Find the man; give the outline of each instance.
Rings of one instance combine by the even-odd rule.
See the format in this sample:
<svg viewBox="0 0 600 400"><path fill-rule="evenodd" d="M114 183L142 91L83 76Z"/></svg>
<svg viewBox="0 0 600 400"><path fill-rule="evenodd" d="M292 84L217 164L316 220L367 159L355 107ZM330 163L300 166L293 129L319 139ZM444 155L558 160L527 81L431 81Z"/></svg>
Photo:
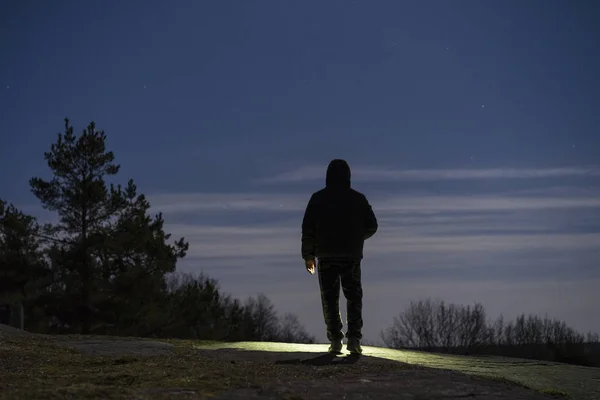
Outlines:
<svg viewBox="0 0 600 400"><path fill-rule="evenodd" d="M326 176L326 187L312 195L307 205L302 224L302 255L307 270L313 275L317 268L318 274L323 312L329 341L331 342L329 353L340 354L342 349L343 327L339 309L340 283L347 302L347 350L352 354L362 354L361 342L362 336L362 296L361 269L364 241L374 235L378 228L378 223L371 206L363 194L351 188L351 172L346 160L334 159L328 166ZM318 258L318 267L314 260Z"/></svg>

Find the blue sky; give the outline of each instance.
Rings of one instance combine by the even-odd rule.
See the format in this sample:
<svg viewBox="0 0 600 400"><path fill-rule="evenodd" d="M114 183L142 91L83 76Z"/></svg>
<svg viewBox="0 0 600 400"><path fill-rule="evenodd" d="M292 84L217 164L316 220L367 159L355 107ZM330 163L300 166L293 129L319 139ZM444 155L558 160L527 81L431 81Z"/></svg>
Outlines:
<svg viewBox="0 0 600 400"><path fill-rule="evenodd" d="M141 192L148 195L156 211L163 211L171 232L189 239L191 250L180 269L205 272L219 280L223 289L241 298L264 291L282 312L291 311L321 340L325 339L316 279L305 272L300 255L300 222L309 194L323 186L326 164L333 158L346 158L353 171L353 186L368 196L380 221L380 232L366 244L363 271L365 295L365 339L373 340L410 301L430 297L461 303L482 302L492 318L530 312L563 319L578 329L600 331L600 321L593 305L600 303L600 141L597 134L600 123L600 55L598 51L600 7L596 2L498 1L183 1L3 1L0 5L0 196L45 219L27 185L31 176L49 176L43 156L69 116L78 133L92 120L108 134L108 145L122 165L119 181L134 178Z"/></svg>

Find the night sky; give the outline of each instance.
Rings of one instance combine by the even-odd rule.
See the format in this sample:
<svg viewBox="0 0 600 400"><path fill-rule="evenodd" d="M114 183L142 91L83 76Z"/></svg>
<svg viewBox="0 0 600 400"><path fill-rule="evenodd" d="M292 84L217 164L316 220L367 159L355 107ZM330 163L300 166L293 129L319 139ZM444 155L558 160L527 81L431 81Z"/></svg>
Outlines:
<svg viewBox="0 0 600 400"><path fill-rule="evenodd" d="M353 171L353 187L367 195L380 222L380 231L366 244L363 265L365 339L372 341L410 301L430 297L463 304L482 303L490 316L512 318L522 312L558 318L580 331L600 331L600 184L600 27L600 1L424 1L181 1L50 1L0 0L0 197L45 220L51 218L29 191L28 180L34 176L50 177L43 157L69 117L78 135L92 119L108 135L108 145L122 166L118 182L133 178L158 211L164 211L168 231L190 240L190 254L180 265L181 271L204 272L218 280L225 291L241 299L263 291L281 312L294 312L319 340L325 340L317 279L306 272L300 254L300 224L308 197L324 185L326 164L333 158L346 158Z"/></svg>

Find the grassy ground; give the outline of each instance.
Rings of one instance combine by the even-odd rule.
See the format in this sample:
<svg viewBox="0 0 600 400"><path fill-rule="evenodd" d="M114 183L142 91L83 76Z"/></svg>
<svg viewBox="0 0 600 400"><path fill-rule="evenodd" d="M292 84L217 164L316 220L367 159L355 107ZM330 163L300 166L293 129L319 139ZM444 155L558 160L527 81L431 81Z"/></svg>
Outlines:
<svg viewBox="0 0 600 400"><path fill-rule="evenodd" d="M177 393L177 398L208 396L234 388L254 388L265 382L298 378L300 367L277 365L271 362L231 361L204 356L193 348L211 342L193 342L178 340L163 340L174 345L173 354L150 356L125 356L121 355L107 356L86 354L59 345L70 339L82 339L77 337L4 336L0 335L0 399L18 400L23 399L154 399L173 398ZM339 369L332 366L317 369L314 373L335 381L341 375L355 374L360 376L361 370ZM406 369L406 365L398 364L391 368ZM128 339L119 337L119 342ZM94 339L86 336L86 340Z"/></svg>
<svg viewBox="0 0 600 400"><path fill-rule="evenodd" d="M313 352L317 355L327 348L313 345L305 348L300 345L251 343L229 344L176 340L160 340L173 345L172 351L150 356L118 355L103 355L84 353L65 347L65 342L82 340L91 341L93 337L62 336L56 337L33 335L7 335L0 332L0 399L127 399L150 399L183 398L200 398L239 388L255 388L297 382L296 393L291 392L287 399L302 399L296 395L302 388L302 382L319 382L323 385L335 386L340 382L356 382L366 376L377 376L383 374L398 374L414 380L427 379L449 388L466 379L445 374L432 375L429 369L421 366L407 354L395 352L388 355L384 349L367 348L367 352L384 352L364 359L350 367L339 368L333 365L314 367L303 365L278 365L274 360L277 352ZM215 355L198 349L229 347L238 347L245 350L254 350L255 355L236 356L232 353ZM545 385L535 389L553 397L564 397L567 393L556 385ZM439 364L444 357L411 355L421 357L423 364ZM113 338L120 342L140 339L130 338ZM489 377L499 381L507 381L503 377ZM514 385L505 384L508 391ZM476 365L476 361L470 360L471 365ZM399 355L402 359L391 360ZM487 367L479 364L478 369ZM103 341L110 339L102 336Z"/></svg>
<svg viewBox="0 0 600 400"><path fill-rule="evenodd" d="M246 385L245 379L237 374L232 374L227 370L229 366L213 360L199 358L186 351L183 343L175 347L175 354L148 357L88 355L56 345L56 341L37 337L11 337L2 339L0 343L0 399L55 399L76 398L80 399L93 398L116 399L147 398L160 398L169 394L164 392L164 388L171 388L175 391L190 389L202 394L210 394L225 389L231 385Z"/></svg>

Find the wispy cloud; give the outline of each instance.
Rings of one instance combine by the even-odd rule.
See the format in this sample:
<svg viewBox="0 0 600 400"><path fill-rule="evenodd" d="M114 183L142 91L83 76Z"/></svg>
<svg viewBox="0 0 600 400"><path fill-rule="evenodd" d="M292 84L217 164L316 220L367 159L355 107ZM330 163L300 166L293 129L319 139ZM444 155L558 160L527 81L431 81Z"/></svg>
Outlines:
<svg viewBox="0 0 600 400"><path fill-rule="evenodd" d="M376 211L383 213L420 213L448 211L482 211L552 209L600 207L600 196L575 196L545 197L541 195L536 196L478 195L469 196L423 195L416 196L393 195L368 196ZM167 213L212 212L296 212L304 210L309 197L307 194L288 194L282 193L276 194L252 193L240 194L190 193L188 194L162 194L149 196L153 209Z"/></svg>
<svg viewBox="0 0 600 400"><path fill-rule="evenodd" d="M192 243L189 253L189 257L206 258L238 258L247 260L252 259L263 259L276 256L298 256L299 250L297 243L300 238L299 228L285 227L269 227L257 226L253 227L243 226L213 226L199 225L169 224L164 227L175 236L183 236Z"/></svg>
<svg viewBox="0 0 600 400"><path fill-rule="evenodd" d="M537 197L495 196L488 195L484 196L391 196L379 199L375 204L383 212L406 213L438 212L445 211L467 211L471 212L480 211L533 210L575 208L591 208L600 207L600 197L567 197L557 198Z"/></svg>
<svg viewBox="0 0 600 400"><path fill-rule="evenodd" d="M352 168L353 180L373 182L380 181L428 181L451 180L488 179L522 179L579 177L600 177L600 167L591 167L587 168L577 167L533 168L497 168L475 169L398 169L364 166L357 166ZM308 181L324 180L325 170L324 166L316 166L310 165L262 179L257 182L265 184L294 183Z"/></svg>
<svg viewBox="0 0 600 400"><path fill-rule="evenodd" d="M555 191L551 187L549 192L540 191L523 195L478 195L474 196L420 195L405 195L391 194L369 197L380 222L380 233L366 245L371 255L395 257L408 253L437 254L449 257L458 254L496 254L547 249L571 251L595 248L600 241L600 219L593 217L595 210L600 208L600 194L584 192ZM193 244L189 254L193 257L215 260L219 259L231 266L247 264L250 258L260 259L262 263L278 263L286 257L297 258L299 253L300 221L309 196L290 193L226 193L180 193L148 196L155 210L164 212L168 221L176 218L183 223L167 225L174 235L183 235ZM194 218L200 223L192 222Z"/></svg>
<svg viewBox="0 0 600 400"><path fill-rule="evenodd" d="M436 234L436 227L429 226L426 231L418 227L382 226L380 233L366 244L369 254L377 256L396 256L406 253L440 253L444 254L459 253L481 253L507 252L525 250L561 249L568 250L595 249L600 241L600 232L582 233L567 232L551 233L512 233L494 232L494 224L488 224L489 232L485 234L469 232L473 227L466 223L462 226L456 227L451 234ZM195 225L178 225L168 224L165 229L177 236L185 236L192 244L189 253L190 257L208 258L247 259L254 258L264 260L273 257L299 257L300 231L298 227L271 228L235 226L226 227ZM438 230L445 227L437 225Z"/></svg>
<svg viewBox="0 0 600 400"><path fill-rule="evenodd" d="M432 214L443 212L484 212L529 210L576 209L600 208L600 192L573 188L566 188L559 191L536 189L516 192L512 195L466 195L460 196L438 195L405 195L399 194L367 195L377 214L382 217L392 217L402 215ZM256 193L198 193L152 194L148 195L152 212L161 212L173 216L197 214L213 215L234 214L253 215L257 213L292 214L296 215L304 210L311 193ZM58 216L43 209L38 205L24 204L20 209L37 217L43 222L58 222ZM474 215L470 218L479 218Z"/></svg>
<svg viewBox="0 0 600 400"><path fill-rule="evenodd" d="M214 212L220 212L245 211L250 212L265 211L270 212L277 211L281 212L292 211L296 211L306 206L307 196L302 196L290 194L241 193L228 194L210 193L181 193L179 194L156 194L148 196L153 208L153 209L167 213L203 212L203 211Z"/></svg>
<svg viewBox="0 0 600 400"><path fill-rule="evenodd" d="M370 250L379 254L401 254L407 252L421 252L438 253L467 252L471 253L480 252L487 253L531 249L560 249L571 250L597 247L600 242L600 233L541 234L467 234L419 236L412 236L405 234L394 235L394 230L390 228L385 236L372 242L369 246Z"/></svg>

